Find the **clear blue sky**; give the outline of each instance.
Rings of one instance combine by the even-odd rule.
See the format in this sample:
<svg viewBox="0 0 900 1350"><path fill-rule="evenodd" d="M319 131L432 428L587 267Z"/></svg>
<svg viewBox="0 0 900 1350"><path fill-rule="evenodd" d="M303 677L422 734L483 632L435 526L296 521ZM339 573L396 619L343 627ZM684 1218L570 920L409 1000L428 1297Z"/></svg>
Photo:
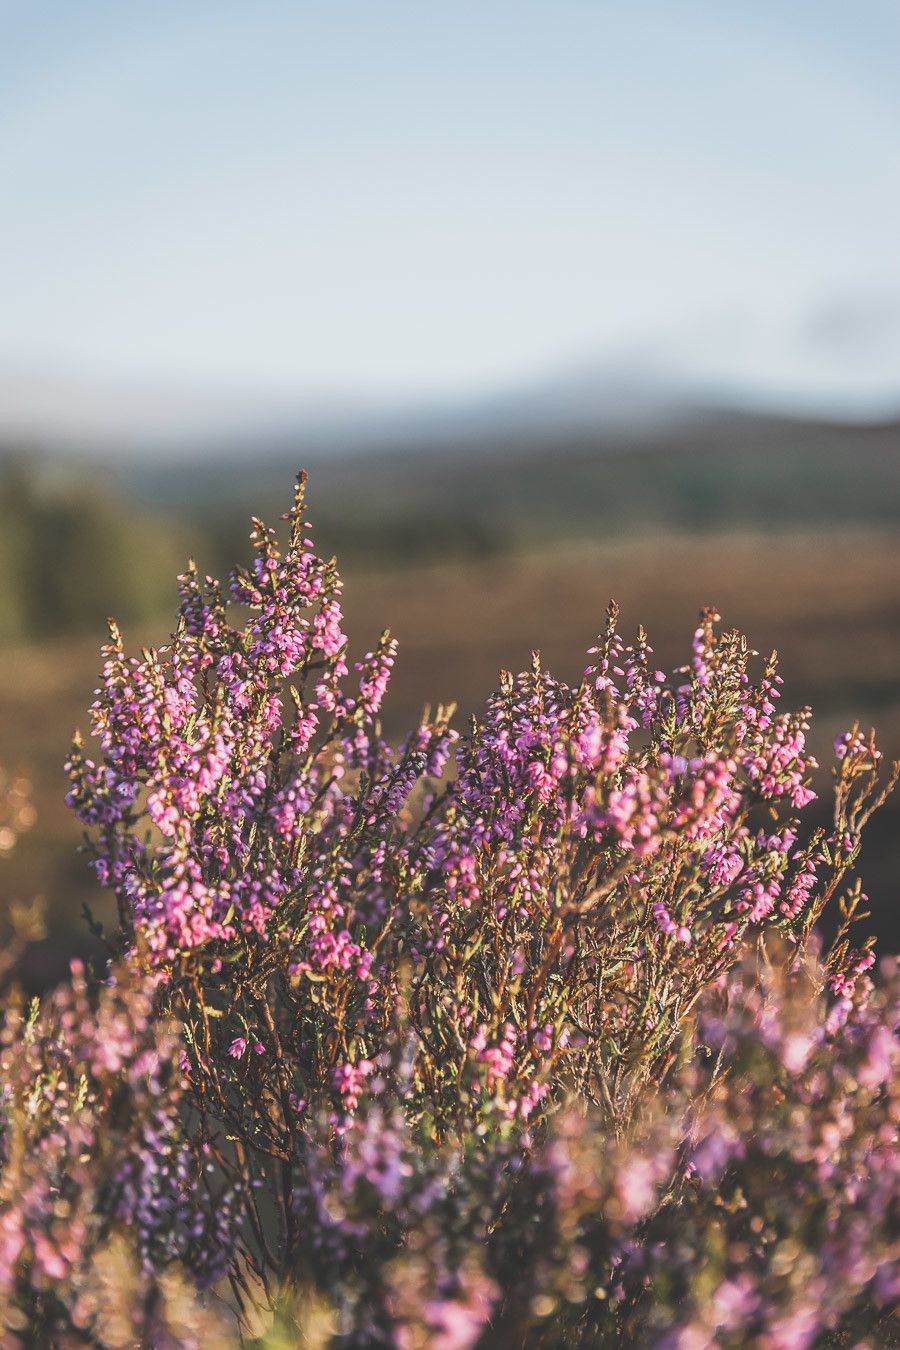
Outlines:
<svg viewBox="0 0 900 1350"><path fill-rule="evenodd" d="M473 392L532 379L574 361L642 364L755 397L866 407L900 398L900 5L893 0L542 0L292 1L0 0L0 373L228 390L275 396L349 391L392 398Z"/></svg>

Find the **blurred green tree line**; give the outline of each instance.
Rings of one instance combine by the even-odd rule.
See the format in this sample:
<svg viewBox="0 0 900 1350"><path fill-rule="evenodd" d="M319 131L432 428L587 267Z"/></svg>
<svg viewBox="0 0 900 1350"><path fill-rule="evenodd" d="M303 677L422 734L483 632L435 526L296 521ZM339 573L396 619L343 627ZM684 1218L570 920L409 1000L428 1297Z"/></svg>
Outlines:
<svg viewBox="0 0 900 1350"><path fill-rule="evenodd" d="M22 642L100 628L109 614L131 623L152 620L172 607L174 575L183 568L188 551L187 535L178 522L133 509L95 478L48 477L20 458L0 467L0 643Z"/></svg>
<svg viewBox="0 0 900 1350"><path fill-rule="evenodd" d="M273 511L274 492L258 491L238 476L231 497L204 501L202 487L186 479L184 491L153 507L128 488L128 482L88 470L78 473L24 457L0 460L0 644L40 641L56 636L102 631L108 615L127 625L150 624L170 615L175 601L175 579L192 555L202 570L222 577L247 551L248 515L257 509L277 519L284 488L293 475L286 469L278 475L280 494ZM315 515L317 531L327 549L336 552L347 570L402 567L412 563L491 555L510 545L505 530L472 512L444 513L423 501L391 511L388 500L376 502L374 509L364 499L331 502Z"/></svg>
<svg viewBox="0 0 900 1350"><path fill-rule="evenodd" d="M900 422L847 427L724 413L647 434L643 441L619 442L586 434L462 445L412 444L401 449L324 455L261 449L241 454L124 458L114 467L76 467L60 458L0 452L0 644L99 630L109 613L128 624L154 623L172 613L176 576L193 555L202 571L224 577L233 563L247 557L247 521L252 513L274 521L299 464L311 467L311 515L320 549L337 555L346 575L480 560L577 542L678 534L694 537L743 531L825 533L850 526L893 533L900 527Z"/></svg>

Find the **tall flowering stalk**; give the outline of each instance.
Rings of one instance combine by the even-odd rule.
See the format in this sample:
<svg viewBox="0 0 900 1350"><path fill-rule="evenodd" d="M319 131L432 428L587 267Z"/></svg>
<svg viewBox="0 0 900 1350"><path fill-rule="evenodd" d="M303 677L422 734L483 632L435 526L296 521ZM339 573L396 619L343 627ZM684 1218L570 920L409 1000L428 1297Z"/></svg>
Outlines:
<svg viewBox="0 0 900 1350"><path fill-rule="evenodd" d="M620 1242L641 1243L640 1224L686 1180L685 1067L704 1049L702 1011L750 947L781 951L784 966L803 967L815 920L833 897L843 906L839 941L813 974L809 1000L830 999L829 1026L850 1025L866 989L870 950L851 946L850 926L863 901L851 877L863 827L898 775L881 780L877 747L855 729L838 743L834 831L805 830L802 813L811 800L808 713L781 713L775 656L759 668L745 640L705 611L687 664L669 674L655 668L646 634L626 645L612 604L579 682L568 686L534 663L518 677L507 673L464 739L450 727L451 708L428 712L398 747L384 740L378 718L396 653L389 634L351 667L335 563L318 557L308 532L300 478L283 549L273 531L253 521L251 566L234 571L226 588L190 569L180 580L179 624L168 646L130 658L114 625L92 717L93 751L77 741L69 762L71 803L89 829L97 875L118 897L123 955L154 984L158 1009L182 1024L181 1072L197 1142L239 1202L229 1274L241 1315L281 1307L309 1283L333 1303L343 1344L474 1345L482 1334L542 1345L541 1309L513 1324L500 1249L489 1271L474 1247L517 1212L525 1251L532 1222L522 1203L561 1147L551 1121L564 1102L580 1101L633 1189L590 1192L605 1217L597 1279L639 1325L670 1333L630 1291ZM415 1234L434 1310L411 1309L409 1281L394 1287L382 1266L403 1257ZM665 1099L676 1131L666 1146L639 1130ZM547 1237L554 1200L539 1200L533 1223ZM602 1334L624 1334L624 1311ZM566 1332L597 1326L593 1311Z"/></svg>

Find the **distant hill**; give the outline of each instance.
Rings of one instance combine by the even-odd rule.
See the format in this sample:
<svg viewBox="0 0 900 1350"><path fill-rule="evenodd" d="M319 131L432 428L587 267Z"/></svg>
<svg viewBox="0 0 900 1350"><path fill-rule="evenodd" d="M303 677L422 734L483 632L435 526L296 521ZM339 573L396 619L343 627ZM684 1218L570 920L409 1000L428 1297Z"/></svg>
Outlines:
<svg viewBox="0 0 900 1350"><path fill-rule="evenodd" d="M530 423L519 407L487 417L460 411L456 420L408 422L396 443L349 436L342 445L304 435L234 441L219 452L197 448L184 454L125 457L21 454L0 465L0 541L5 562L0 582L0 636L78 630L109 611L146 618L156 611L190 547L204 569L221 573L245 550L249 514L275 519L285 508L297 468L310 469L310 508L321 546L338 555L345 570L381 570L418 563L493 556L571 541L627 539L649 533L723 534L734 530L820 532L838 528L900 529L900 422L853 424L808 420L725 409L654 406L643 418L589 415L550 427L550 401Z"/></svg>
<svg viewBox="0 0 900 1350"><path fill-rule="evenodd" d="M310 506L321 528L348 562L365 555L394 561L456 549L493 551L566 537L617 536L648 529L702 531L735 528L807 528L858 523L900 528L900 422L853 425L795 419L724 410L682 410L663 424L593 429L560 428L552 437L543 426L484 432L477 441L431 432L398 447L331 450L309 443L289 447L248 445L219 458L194 457L178 463L141 461L120 471L127 494L148 507L195 512L214 530L228 533L252 510L265 514L283 508L290 480L300 465L311 469Z"/></svg>

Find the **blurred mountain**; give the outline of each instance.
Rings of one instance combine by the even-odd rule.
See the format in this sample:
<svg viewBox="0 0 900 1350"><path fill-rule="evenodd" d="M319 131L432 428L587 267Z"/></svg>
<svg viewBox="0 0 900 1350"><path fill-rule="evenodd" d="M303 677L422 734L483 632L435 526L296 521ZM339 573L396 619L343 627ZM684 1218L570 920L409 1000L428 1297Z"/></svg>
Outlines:
<svg viewBox="0 0 900 1350"><path fill-rule="evenodd" d="M308 457L391 448L447 447L516 438L551 440L574 435L645 437L694 420L722 404L705 385L649 350L613 359L586 359L507 386L449 396L389 397L350 391L299 394L236 385L107 381L50 370L0 368L0 445L38 446L55 455L119 462L153 459L238 459L251 444L268 458L299 450ZM743 406L737 397L724 402L728 408Z"/></svg>
<svg viewBox="0 0 900 1350"><path fill-rule="evenodd" d="M0 528L8 585L0 584L0 637L84 628L100 612L151 616L188 539L201 567L220 574L244 551L249 514L275 519L283 511L298 467L310 469L310 507L322 546L338 555L345 570L374 569L532 551L565 542L626 539L649 533L817 531L854 527L900 530L900 421L837 422L701 404L639 370L582 368L532 386L467 402L415 408L309 406L301 417L276 408L249 428L214 441L194 436L175 446L129 444L127 454L101 438L90 450L49 438L42 450L0 450Z"/></svg>
<svg viewBox="0 0 900 1350"><path fill-rule="evenodd" d="M311 470L311 499L316 515L354 529L369 527L389 546L388 529L399 521L418 522L424 534L431 520L476 522L505 541L664 526L674 530L870 522L900 527L900 421L860 424L817 421L722 408L625 404L614 414L605 400L600 413L589 399L569 402L564 418L549 397L534 393L532 403L494 401L486 407L396 424L384 437L371 426L365 438L349 435L336 446L310 436L258 437L231 445L217 455L196 451L175 461L158 458L122 462L118 473L130 496L149 507L166 509L189 505L207 515L228 514L231 508L269 510L284 502L286 483L301 465Z"/></svg>
<svg viewBox="0 0 900 1350"><path fill-rule="evenodd" d="M349 446L359 450L431 440L457 442L520 432L597 429L614 430L657 423L671 417L689 398L687 390L641 363L584 363L537 380L467 397L387 399L348 393L293 397L281 392L212 386L111 383L54 372L0 370L0 442L39 445L60 454L139 459L149 453L171 457L239 454L250 439L272 452L301 444L314 454Z"/></svg>

